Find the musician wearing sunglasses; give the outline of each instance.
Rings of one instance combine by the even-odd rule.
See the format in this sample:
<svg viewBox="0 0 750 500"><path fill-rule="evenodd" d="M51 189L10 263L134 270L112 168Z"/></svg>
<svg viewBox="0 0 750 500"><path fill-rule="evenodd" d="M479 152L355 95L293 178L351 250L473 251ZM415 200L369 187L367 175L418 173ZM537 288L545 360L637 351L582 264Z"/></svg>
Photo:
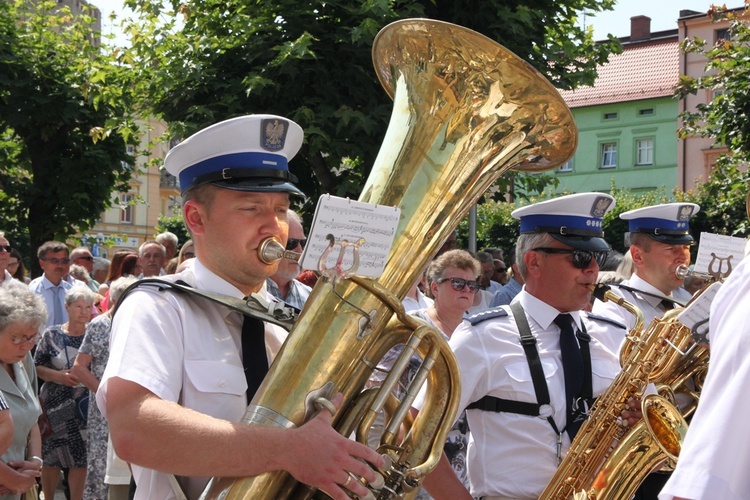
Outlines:
<svg viewBox="0 0 750 500"><path fill-rule="evenodd" d="M435 472L426 478L425 486L434 498L537 499L551 478L594 401L611 383L620 369L617 355L595 339L602 330L624 327L585 313L599 269L610 247L603 238L602 217L615 203L610 195L598 193L582 193L549 200L515 210L512 215L521 221L521 233L516 246L517 265L526 284L510 305L487 310L472 316L456 328L449 342L457 358L461 376L461 397L458 414L465 409L471 435L468 447L468 470L470 493L461 485L444 456ZM641 417L638 411L623 414L631 425ZM421 405L421 397L414 403L417 408Z"/></svg>
<svg viewBox="0 0 750 500"><path fill-rule="evenodd" d="M200 297L144 285L140 286L120 300L113 318L109 359L97 392L97 405L107 419L115 452L132 466L136 500L199 498L210 477L246 477L281 470L339 500L347 500L347 492L364 497L369 491L354 475L375 481L375 472L362 459L381 467L384 461L375 451L336 432L331 425L332 412L343 400L341 394L331 398L332 408L324 408L297 428L249 425L240 422L288 333L282 328L226 306ZM269 302L272 298L264 288L265 280L276 272L277 264L261 260L257 250L268 237L288 243L288 210L293 196L303 197L287 165L303 145L302 127L287 119L270 115L248 115L223 121L200 131L175 146L165 158L165 169L179 178L183 197L183 217L192 237L196 257L187 269L162 281L180 281L196 291L212 292L238 300L255 293Z"/></svg>
<svg viewBox="0 0 750 500"><path fill-rule="evenodd" d="M305 302L313 289L296 279L302 270L297 260L282 259L275 274L266 280L267 290L275 297L300 310L304 307ZM299 253L303 252L306 241L301 219L296 212L288 209L287 216L289 227L289 236L286 242L286 250Z"/></svg>
<svg viewBox="0 0 750 500"><path fill-rule="evenodd" d="M68 322L68 314L64 304L66 292L75 285L64 278L69 274L71 261L69 257L69 249L65 243L56 241L48 241L41 245L37 252L40 266L43 271L43 275L32 280L29 284L29 289L43 298L47 307L48 319L46 326L59 325Z"/></svg>

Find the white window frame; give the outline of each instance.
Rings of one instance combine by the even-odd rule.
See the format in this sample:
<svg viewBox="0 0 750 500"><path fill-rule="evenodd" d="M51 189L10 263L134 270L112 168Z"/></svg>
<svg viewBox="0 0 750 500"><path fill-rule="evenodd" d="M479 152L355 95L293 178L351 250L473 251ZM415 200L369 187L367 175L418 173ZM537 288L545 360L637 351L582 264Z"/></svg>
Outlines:
<svg viewBox="0 0 750 500"><path fill-rule="evenodd" d="M610 142L604 142L600 143L600 169L609 169L617 167L617 141L612 141Z"/></svg>
<svg viewBox="0 0 750 500"><path fill-rule="evenodd" d="M571 159L559 167L557 171L561 173L573 172L573 160L571 157Z"/></svg>
<svg viewBox="0 0 750 500"><path fill-rule="evenodd" d="M635 165L639 166L654 165L654 138L640 138L635 140Z"/></svg>
<svg viewBox="0 0 750 500"><path fill-rule="evenodd" d="M134 194L122 193L120 195L120 224L133 224L134 216Z"/></svg>

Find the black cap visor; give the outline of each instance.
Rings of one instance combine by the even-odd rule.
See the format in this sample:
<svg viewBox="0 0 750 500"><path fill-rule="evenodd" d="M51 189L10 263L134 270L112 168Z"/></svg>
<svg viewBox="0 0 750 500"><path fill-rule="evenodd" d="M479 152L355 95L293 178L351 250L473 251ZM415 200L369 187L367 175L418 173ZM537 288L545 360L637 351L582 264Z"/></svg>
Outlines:
<svg viewBox="0 0 750 500"><path fill-rule="evenodd" d="M290 182L278 179L268 178L246 178L242 179L237 179L214 181L210 183L221 188L241 191L256 192L284 192L294 196L305 198L305 194Z"/></svg>
<svg viewBox="0 0 750 500"><path fill-rule="evenodd" d="M553 233L547 233L557 240L573 248L590 251L612 251L610 246L602 237L573 235L564 235Z"/></svg>

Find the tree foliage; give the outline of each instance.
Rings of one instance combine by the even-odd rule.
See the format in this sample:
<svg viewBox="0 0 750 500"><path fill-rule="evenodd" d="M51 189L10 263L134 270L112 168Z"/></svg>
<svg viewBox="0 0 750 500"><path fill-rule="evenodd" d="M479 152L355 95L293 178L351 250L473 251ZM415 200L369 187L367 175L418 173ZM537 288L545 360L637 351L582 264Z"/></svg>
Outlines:
<svg viewBox="0 0 750 500"><path fill-rule="evenodd" d="M461 24L501 42L537 67L562 89L594 81L596 66L618 47L616 42L594 45L591 30L585 31L576 25L576 12L584 8L591 12L612 8L614 0L536 0L530 3L517 0L443 1L334 0L303 2L280 0L272 2L237 0L128 0L127 4L137 15L127 25L133 45L131 54L142 74L143 92L156 114L169 123L175 136L185 136L222 119L249 113L276 113L297 121L305 129L306 141L292 168L313 203L322 192L357 197L379 150L393 106L372 70L371 47L376 33L387 24L403 17L427 17Z"/></svg>
<svg viewBox="0 0 750 500"><path fill-rule="evenodd" d="M683 113L684 126L680 130L681 137L696 135L715 138L718 144L727 146L729 153L724 165L749 163L750 159L750 18L747 6L741 13L727 11L726 7L720 8L714 7L708 13L715 21L730 20L729 37L719 40L713 45L708 45L706 41L696 37L684 40L681 49L687 53L697 53L707 58L704 76L696 78L682 76L677 92L680 98L705 90L711 91L715 96L708 104L699 104L696 111Z"/></svg>
<svg viewBox="0 0 750 500"><path fill-rule="evenodd" d="M129 116L133 103L129 93L130 70L116 62L112 54L104 54L96 46L91 28L93 19L85 14L74 19L67 7L58 7L57 2L29 2L18 0L0 3L0 159L0 185L2 192L0 223L16 246L27 246L32 256L40 244L49 239L65 240L76 231L86 231L109 205L112 189L125 189L131 176L133 159L126 154L126 143L136 129Z"/></svg>

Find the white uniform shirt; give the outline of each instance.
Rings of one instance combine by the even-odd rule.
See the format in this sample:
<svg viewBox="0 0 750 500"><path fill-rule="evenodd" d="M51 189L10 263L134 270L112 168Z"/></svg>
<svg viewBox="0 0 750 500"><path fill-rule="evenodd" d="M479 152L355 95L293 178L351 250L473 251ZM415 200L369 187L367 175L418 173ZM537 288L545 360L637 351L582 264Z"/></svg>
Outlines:
<svg viewBox="0 0 750 500"><path fill-rule="evenodd" d="M467 459L471 493L474 497L495 496L536 499L550 480L558 465L556 445L558 438L547 419L510 413L475 410L467 410L469 426L471 430ZM466 320L456 329L449 343L458 361L461 380L461 396L459 412L471 403L487 395L518 401L537 403L526 356L520 343L517 326L510 312L508 317L500 317L484 321L473 326ZM564 379L559 341L560 330L553 321L560 312L523 290L517 297L526 312L532 334L538 339L537 347L545 375L552 405L555 409L554 420L559 430L564 429L566 422ZM614 354L593 338L590 344L593 392L596 397L609 386L619 370L618 360ZM613 325L585 320L586 329L590 334L608 328ZM567 434L563 432L563 453L567 452L570 442ZM582 316L573 311L572 316L577 326L581 327ZM421 405L424 390L415 404L418 409Z"/></svg>
<svg viewBox="0 0 750 500"><path fill-rule="evenodd" d="M625 280L621 284L656 295L657 297L627 290L618 286L612 286L612 291L640 309L644 316L644 329L648 326L654 318L661 318L666 312L665 308L660 304L662 299L658 297L664 295L661 291L638 276L634 273L629 280ZM624 308L611 301L603 302L595 299L592 309L592 313L616 320L626 325L629 332L635 326L635 317ZM597 338L614 352L618 352L625 335L619 335L609 338ZM690 294L683 289L679 289L666 296L685 303L690 299ZM623 329L617 332L624 334Z"/></svg>
<svg viewBox="0 0 750 500"><path fill-rule="evenodd" d="M710 312L711 358L707 377L701 394L700 403L692 420L674 472L659 496L659 500L670 500L675 496L693 499L710 499L737 500L750 498L750 476L747 471L750 464L750 428L747 424L748 402L747 389L750 382L750 318L750 258L745 257L722 286L712 303Z"/></svg>
<svg viewBox="0 0 750 500"><path fill-rule="evenodd" d="M245 413L247 384L241 359L241 330L243 319L241 314L206 299L167 291L159 291L157 287L142 286L123 299L113 321L110 356L97 395L97 403L105 418L108 379L117 377L139 384L161 398L214 417L237 422ZM164 277L170 280L182 280L197 288L240 298L244 295L233 286L210 271L196 260L194 266L180 274ZM137 485L136 499L175 499L167 474L133 465L133 472ZM269 364L278 352L288 332L272 324L265 324L266 346ZM206 485L208 478L189 478L182 482L191 498L196 498ZM200 450L195 450L195 459L200 460Z"/></svg>

